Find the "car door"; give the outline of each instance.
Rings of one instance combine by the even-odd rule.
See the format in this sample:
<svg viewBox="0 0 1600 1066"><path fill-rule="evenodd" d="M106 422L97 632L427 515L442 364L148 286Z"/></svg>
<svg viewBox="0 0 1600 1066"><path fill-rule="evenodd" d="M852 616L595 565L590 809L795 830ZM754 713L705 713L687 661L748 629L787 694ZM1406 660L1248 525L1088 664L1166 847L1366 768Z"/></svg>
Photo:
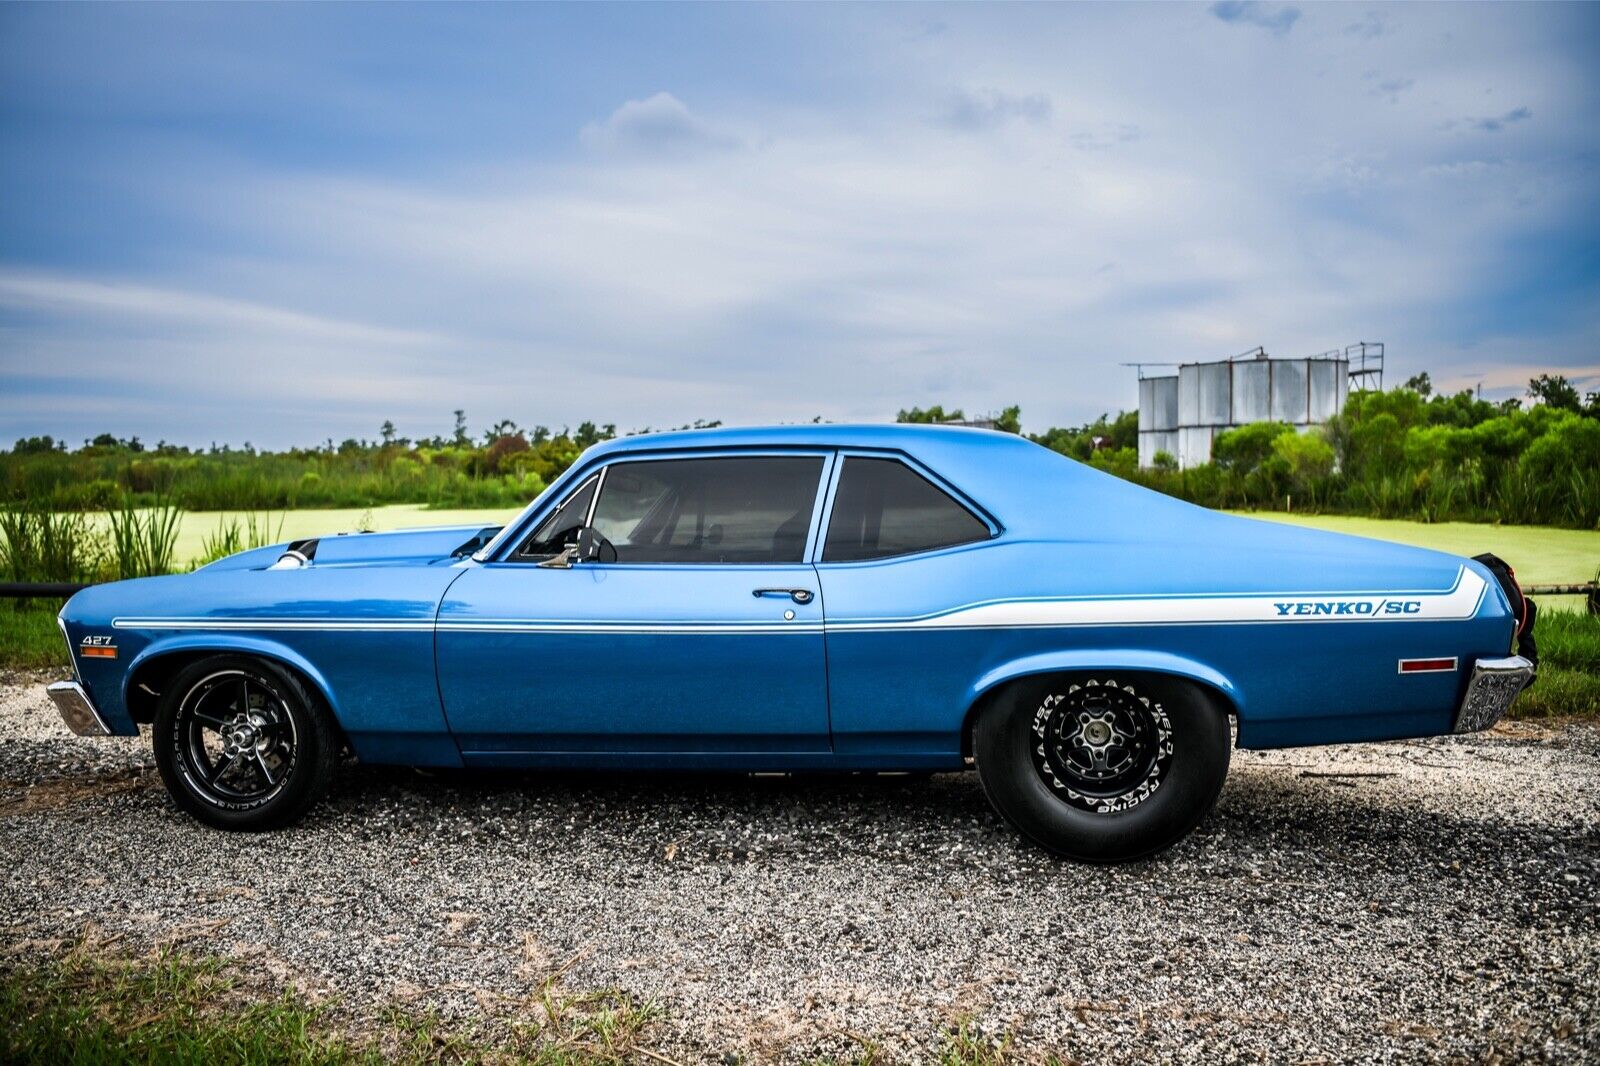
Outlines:
<svg viewBox="0 0 1600 1066"><path fill-rule="evenodd" d="M841 452L818 555L819 578L827 603L827 648L830 682L830 713L835 759L841 766L932 768L960 766L960 723L974 684L990 663L1012 656L1013 634L998 630L927 625L944 612L989 598L1008 564L997 550L999 527L955 488L903 455Z"/></svg>
<svg viewBox="0 0 1600 1066"><path fill-rule="evenodd" d="M504 764L614 764L712 766L784 765L784 757L828 752L830 744L821 597L810 559L831 452L623 454L588 476L504 556L465 571L441 603L436 642L440 687L448 722L468 761ZM566 567L548 565L585 524L607 537L616 554Z"/></svg>

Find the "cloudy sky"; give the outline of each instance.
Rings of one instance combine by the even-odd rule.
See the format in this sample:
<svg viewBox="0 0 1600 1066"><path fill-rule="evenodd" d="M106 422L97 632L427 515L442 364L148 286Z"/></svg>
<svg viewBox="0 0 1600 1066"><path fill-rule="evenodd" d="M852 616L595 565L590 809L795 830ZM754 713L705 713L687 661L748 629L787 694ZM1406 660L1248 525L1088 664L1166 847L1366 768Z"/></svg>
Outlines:
<svg viewBox="0 0 1600 1066"><path fill-rule="evenodd" d="M1541 369L1600 383L1600 7L1227 3L1204 6L0 6L0 441L44 432L76 442L99 431L199 444L221 441L273 446L375 434L386 418L411 437L447 433L456 407L478 428L503 418L557 426L589 419L635 428L717 417L732 423L891 418L898 407L941 402L980 412L1019 402L1031 431L1134 405L1133 372L1117 364L1220 358L1260 344L1276 355L1309 354L1363 339L1387 342L1391 381L1428 369L1436 382L1508 396Z"/></svg>

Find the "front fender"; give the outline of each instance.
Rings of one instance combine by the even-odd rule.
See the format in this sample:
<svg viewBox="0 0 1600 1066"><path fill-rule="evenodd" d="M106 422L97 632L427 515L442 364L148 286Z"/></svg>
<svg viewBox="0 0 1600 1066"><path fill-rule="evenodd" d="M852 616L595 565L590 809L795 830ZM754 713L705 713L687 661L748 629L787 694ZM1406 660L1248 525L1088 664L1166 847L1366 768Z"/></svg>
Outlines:
<svg viewBox="0 0 1600 1066"><path fill-rule="evenodd" d="M975 682L968 694L968 706L973 706L980 698L1002 685L1019 678L1047 673L1128 670L1174 675L1204 684L1219 691L1242 718L1245 712L1243 697L1230 678L1208 665L1173 653L1131 648L1117 649L1081 649L1043 652L1008 661L988 671Z"/></svg>
<svg viewBox="0 0 1600 1066"><path fill-rule="evenodd" d="M203 652L210 654L234 653L255 655L276 660L295 669L313 685L332 712L336 720L340 720L340 708L333 688L321 671L300 653L277 640L241 633L197 632L180 632L151 641L131 661L124 676L122 696L124 708L128 706L133 680L143 665L157 658L176 653Z"/></svg>

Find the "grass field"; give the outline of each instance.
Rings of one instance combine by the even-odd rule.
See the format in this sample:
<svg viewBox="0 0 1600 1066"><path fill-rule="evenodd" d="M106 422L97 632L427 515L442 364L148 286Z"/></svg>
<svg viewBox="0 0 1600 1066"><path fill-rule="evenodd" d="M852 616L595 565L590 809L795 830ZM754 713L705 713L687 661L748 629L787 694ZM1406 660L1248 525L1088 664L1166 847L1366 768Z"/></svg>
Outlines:
<svg viewBox="0 0 1600 1066"><path fill-rule="evenodd" d="M1417 522L1330 515L1288 515L1278 512L1235 512L1257 519L1309 526L1331 531L1403 543L1468 556L1490 551L1510 562L1524 584L1592 581L1600 567L1600 531L1455 522L1431 524ZM444 525L500 525L516 515L517 509L430 510L422 505L397 505L365 509L302 510L268 514L265 519L281 541L367 528L385 530ZM215 534L221 523L238 516L224 512L187 512L180 523L175 557L186 563L202 555L204 539ZM1578 609L1582 600L1572 597L1541 604L1559 609Z"/></svg>
<svg viewBox="0 0 1600 1066"><path fill-rule="evenodd" d="M1335 532L1403 543L1469 557L1489 551L1504 559L1515 569L1519 582L1525 585L1594 581L1600 568L1600 532L1543 527L1454 522L1431 524L1410 521L1327 515L1291 515L1275 512L1237 512L1253 518L1307 526ZM1541 610L1582 610L1582 597L1539 597Z"/></svg>

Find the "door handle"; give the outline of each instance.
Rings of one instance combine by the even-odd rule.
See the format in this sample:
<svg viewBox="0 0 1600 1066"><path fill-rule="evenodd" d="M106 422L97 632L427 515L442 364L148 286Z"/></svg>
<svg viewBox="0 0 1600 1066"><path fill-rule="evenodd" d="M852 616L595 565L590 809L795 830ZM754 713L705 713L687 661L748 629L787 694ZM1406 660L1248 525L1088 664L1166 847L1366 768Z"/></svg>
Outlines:
<svg viewBox="0 0 1600 1066"><path fill-rule="evenodd" d="M811 590L800 588L760 588L753 590L753 595L758 598L769 595L781 595L790 597L797 604L803 605L812 601L814 594Z"/></svg>

